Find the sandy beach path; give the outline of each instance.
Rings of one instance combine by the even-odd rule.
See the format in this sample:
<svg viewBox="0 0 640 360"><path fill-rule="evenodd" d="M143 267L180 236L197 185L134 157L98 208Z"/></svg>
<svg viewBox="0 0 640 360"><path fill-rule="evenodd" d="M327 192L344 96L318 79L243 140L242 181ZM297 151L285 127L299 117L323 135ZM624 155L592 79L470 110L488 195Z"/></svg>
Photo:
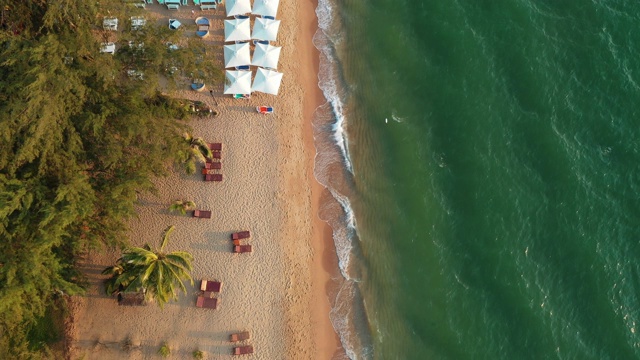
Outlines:
<svg viewBox="0 0 640 360"><path fill-rule="evenodd" d="M222 85L210 87L216 97L215 101L206 90L200 93L184 90L173 95L203 101L221 113L216 118L191 120L194 135L212 142L223 142L222 165L223 182L217 183L203 182L201 174L187 175L177 170L167 178L157 180L158 195L143 194L138 209L139 217L130 223L130 242L135 245L150 244L157 247L166 226L176 225L167 250L186 250L194 255L193 286L188 285L188 293L161 309L153 303L142 307L118 306L114 298L102 294L100 271L117 259L119 253L87 254L83 267L91 283L88 295L72 299L70 354L72 359L144 359L161 358L156 352L164 341L172 348L172 358L192 358L191 353L197 349L204 351L207 358L231 358L233 344L228 341L229 334L249 329L252 339L240 343L253 345L256 353L247 358L264 359L307 359L332 358L340 348L328 318L329 307L324 286L330 275L325 269L322 260L331 257L331 249L322 234L326 233L325 225L317 220L317 210L312 207L312 190L315 198L321 190L312 178L312 163L314 152L310 129L311 112L320 102L311 41L315 28L314 2L281 1L278 18L283 20L277 45L283 46L279 70L285 74L279 96L255 93L248 101L221 97ZM191 5L169 14L160 4L147 7L151 17L159 18L172 16L185 21L207 13L212 20L212 45L221 46L222 10L201 12ZM200 279L223 281L217 310L195 308ZM193 200L199 209L213 211L212 219L197 219L167 212L168 204L177 199ZM250 229L252 236L245 242L254 246L251 254L232 254L230 233ZM267 116L258 114L254 108L259 105L275 106L275 113Z"/></svg>

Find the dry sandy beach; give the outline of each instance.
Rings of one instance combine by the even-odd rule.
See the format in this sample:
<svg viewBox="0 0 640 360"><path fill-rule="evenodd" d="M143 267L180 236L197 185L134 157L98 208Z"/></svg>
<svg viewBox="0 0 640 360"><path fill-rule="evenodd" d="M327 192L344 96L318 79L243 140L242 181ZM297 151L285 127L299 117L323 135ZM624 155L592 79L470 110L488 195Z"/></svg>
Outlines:
<svg viewBox="0 0 640 360"><path fill-rule="evenodd" d="M83 264L91 284L87 296L73 298L71 302L71 319L67 346L70 359L144 359L161 358L156 352L164 341L173 350L170 358L189 359L195 349L203 350L207 359L231 358L233 344L228 341L230 333L245 330L251 331L251 339L240 344L254 345L255 353L242 358L269 359L329 359L343 357L339 341L330 323L327 285L336 272L335 255L329 229L318 219L317 205L323 190L313 179L313 160L315 153L311 129L312 112L323 101L317 85L317 53L311 42L316 29L315 1L281 0L277 18L282 20L277 45L283 47L278 70L284 74L279 96L256 93L249 99L238 101L222 95L222 85L207 86L204 92L180 91L176 96L203 101L221 113L218 117L190 121L194 135L211 142L223 142L222 161L223 182L203 182L201 174L189 175L176 171L168 177L157 181L158 194L141 196L137 219L130 222L130 240L132 244L158 246L164 229L171 224L176 226L166 250L184 250L194 254L193 286L188 285L188 292L161 309L153 303L142 307L119 306L114 298L105 296L101 286L103 278L100 272L119 258L119 253L99 254L89 252ZM222 48L224 8L203 12L191 4L169 14L164 6L155 4L146 7L151 17L173 17L190 24L196 16L207 16L212 20L213 34L206 40ZM223 281L217 310L195 308L201 278ZM200 219L168 213L167 207L175 199L194 200L199 209L213 211L212 219ZM250 229L253 252L248 254L232 254L230 233ZM254 110L257 105L272 105L276 112L271 115L260 115ZM209 95L208 90L214 90L215 100Z"/></svg>

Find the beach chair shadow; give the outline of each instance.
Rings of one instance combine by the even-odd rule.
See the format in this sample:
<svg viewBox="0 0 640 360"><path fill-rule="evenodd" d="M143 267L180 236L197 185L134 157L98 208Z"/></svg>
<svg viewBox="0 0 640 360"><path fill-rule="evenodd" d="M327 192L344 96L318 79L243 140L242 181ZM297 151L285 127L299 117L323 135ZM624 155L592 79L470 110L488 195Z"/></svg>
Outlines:
<svg viewBox="0 0 640 360"><path fill-rule="evenodd" d="M224 252L229 252L230 243L229 238L228 232L220 232L208 231L203 234L204 242L194 243L189 247L193 250L203 251Z"/></svg>
<svg viewBox="0 0 640 360"><path fill-rule="evenodd" d="M228 340L228 333L226 332L199 331L189 331L187 335L191 338L202 339L207 341L224 342Z"/></svg>

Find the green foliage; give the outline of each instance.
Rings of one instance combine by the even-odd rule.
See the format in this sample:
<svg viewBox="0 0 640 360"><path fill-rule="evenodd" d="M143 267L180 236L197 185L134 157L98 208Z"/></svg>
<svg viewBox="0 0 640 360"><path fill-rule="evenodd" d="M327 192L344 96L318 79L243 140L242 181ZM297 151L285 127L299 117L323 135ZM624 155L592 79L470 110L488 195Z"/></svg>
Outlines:
<svg viewBox="0 0 640 360"><path fill-rule="evenodd" d="M140 10L114 1L59 1L23 0L3 3L0 30L0 171L0 325L0 359L49 358L37 344L53 333L39 330L53 302L62 295L81 294L84 280L75 266L79 256L88 250L127 245L126 223L135 213L134 205L141 191L154 191L152 178L166 175L174 162L184 163L194 146L181 136L189 128L181 122L189 113L180 102L160 94L160 77L168 76L170 85L177 86L181 78L199 71L214 82L223 72L211 64L214 58L201 42L181 41L178 33L150 25L134 32L124 19L143 14ZM121 20L119 51L113 56L99 53L101 42L115 40L113 32L99 30L104 16L115 16ZM126 72L135 69L144 73L143 80L132 79ZM166 42L180 44L179 50L170 50ZM144 43L144 48L128 47L129 40L135 44ZM171 74L166 71L174 66L178 69ZM123 277L121 283L134 282ZM112 272L125 271L114 267ZM169 289L162 285L160 291Z"/></svg>
<svg viewBox="0 0 640 360"><path fill-rule="evenodd" d="M183 137L186 148L179 150L177 154L178 160L184 164L186 172L189 174L195 173L197 163L204 163L207 159L211 159L213 155L207 143L203 138L195 137L189 133L184 133Z"/></svg>
<svg viewBox="0 0 640 360"><path fill-rule="evenodd" d="M154 298L162 308L168 301L177 299L177 288L186 293L186 288L182 280L189 280L192 285L194 283L190 275L192 268L192 255L186 252L178 251L166 253L164 249L175 226L169 226L164 233L160 247L154 251L147 245L140 247L130 247L125 250L121 258L119 258L114 266L106 268L102 274L111 275L105 282L105 289L107 293L112 295L118 291L129 292L143 291L147 300Z"/></svg>
<svg viewBox="0 0 640 360"><path fill-rule="evenodd" d="M32 325L28 331L27 336L31 350L41 350L47 346L61 340L63 331L63 317L66 313L66 312L61 301L55 301L47 308L43 317L37 319L37 321Z"/></svg>
<svg viewBox="0 0 640 360"><path fill-rule="evenodd" d="M195 209L196 205L195 202L188 200L176 200L170 205L169 210L171 212L177 212L183 215L184 215L188 212L187 211Z"/></svg>
<svg viewBox="0 0 640 360"><path fill-rule="evenodd" d="M162 356L163 357L167 357L171 354L171 350L167 342L164 342L161 346L158 351L158 354Z"/></svg>
<svg viewBox="0 0 640 360"><path fill-rule="evenodd" d="M192 352L192 355L195 360L196 359L200 360L204 358L204 354L203 351L197 349Z"/></svg>

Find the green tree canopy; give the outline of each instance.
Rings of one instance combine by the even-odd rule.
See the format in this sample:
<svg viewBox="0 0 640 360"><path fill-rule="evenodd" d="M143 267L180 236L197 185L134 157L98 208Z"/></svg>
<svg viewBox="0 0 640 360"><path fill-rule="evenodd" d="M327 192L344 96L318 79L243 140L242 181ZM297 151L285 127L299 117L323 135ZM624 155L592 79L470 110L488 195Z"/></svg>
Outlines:
<svg viewBox="0 0 640 360"><path fill-rule="evenodd" d="M159 79L165 75L174 84L200 70L215 80L222 72L210 63L212 57L202 45L179 40L180 34L150 25L141 30L131 30L127 23L130 17L144 14L139 10L114 1L24 0L3 3L0 9L0 153L0 317L0 358L37 358L38 348L26 338L29 331L52 303L64 295L81 293L83 280L75 263L87 249L127 245L126 222L135 215L134 206L140 192L154 190L152 178L166 175L174 163L184 161L181 155L192 150L181 134L189 130L182 120L187 115L183 104L160 93ZM101 29L104 16L118 16L123 30L116 34ZM105 41L117 41L119 48L115 55L99 53L100 44ZM132 68L145 74L142 80L128 76ZM158 299L166 293L166 287L160 285ZM177 50L169 49L168 41L180 45ZM134 44L144 43L144 47L128 46L130 40Z"/></svg>

